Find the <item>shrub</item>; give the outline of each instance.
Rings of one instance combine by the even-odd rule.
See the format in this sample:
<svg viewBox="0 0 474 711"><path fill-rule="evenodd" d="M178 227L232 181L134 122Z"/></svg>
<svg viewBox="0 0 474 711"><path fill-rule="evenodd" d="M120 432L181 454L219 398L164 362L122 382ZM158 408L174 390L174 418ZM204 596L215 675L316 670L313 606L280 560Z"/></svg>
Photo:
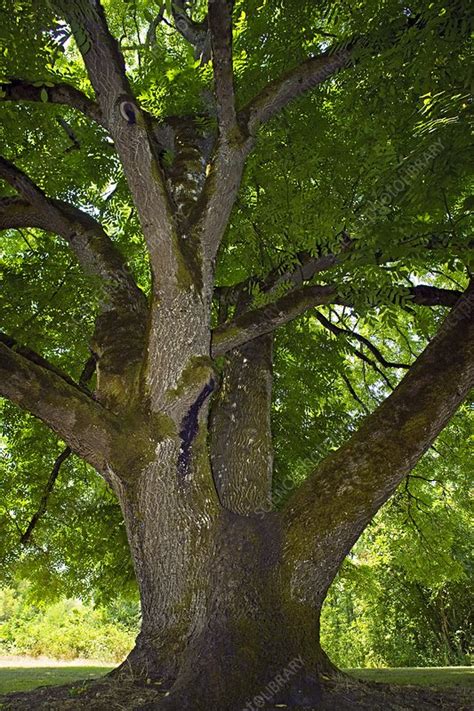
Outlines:
<svg viewBox="0 0 474 711"><path fill-rule="evenodd" d="M119 662L124 658L133 645L137 630L112 617L110 611L94 607L77 600L63 600L50 605L30 605L26 588L13 589L0 589L0 651L4 653L27 654L33 656L49 656L54 658L70 660L79 657L114 662Z"/></svg>

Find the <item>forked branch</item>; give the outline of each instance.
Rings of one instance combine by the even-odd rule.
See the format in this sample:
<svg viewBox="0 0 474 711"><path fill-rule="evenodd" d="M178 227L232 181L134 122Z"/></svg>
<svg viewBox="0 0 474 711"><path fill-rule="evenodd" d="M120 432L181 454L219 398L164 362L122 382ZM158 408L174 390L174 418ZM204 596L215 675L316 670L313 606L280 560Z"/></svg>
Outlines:
<svg viewBox="0 0 474 711"><path fill-rule="evenodd" d="M231 320L216 327L213 332L212 347L213 357L219 356L246 342L264 334L269 333L291 321L307 311L315 307L329 304L351 305L351 301L346 297L339 295L336 287L331 285L306 285L297 289L293 289L283 296L268 304L249 311ZM428 306L454 306L460 297L461 292L422 285L404 291L404 301L408 304L416 304ZM382 295L386 301L387 295ZM397 364L398 368L404 365Z"/></svg>

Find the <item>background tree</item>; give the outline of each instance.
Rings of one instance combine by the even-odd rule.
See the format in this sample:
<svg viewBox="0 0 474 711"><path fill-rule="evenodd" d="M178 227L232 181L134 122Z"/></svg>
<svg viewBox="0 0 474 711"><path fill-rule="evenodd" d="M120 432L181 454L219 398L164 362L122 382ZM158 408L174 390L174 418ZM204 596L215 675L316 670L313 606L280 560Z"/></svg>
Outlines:
<svg viewBox="0 0 474 711"><path fill-rule="evenodd" d="M278 2L271 7L252 2L175 3L152 11L142 4L77 2L23 3L4 15L3 144L0 226L6 231L2 301L5 330L0 343L1 395L44 422L66 446L100 474L119 500L141 597L142 629L126 665L135 675L161 679L170 690L158 708L238 708L293 658L301 655L305 668L281 693L285 704L310 703L320 698L319 674L333 669L317 642L321 604L342 562L368 523L445 427L472 386L472 288L468 288L469 209L472 205L466 156L471 141L467 9L462 5L422 4L416 13L391 2L320 7L319 3ZM35 518L40 520L59 470L57 458ZM95 480L82 502L104 501L104 487ZM53 541L44 544L51 568L62 558ZM8 405L7 430L25 417ZM274 366L274 459L270 425ZM367 384L367 396L355 390L354 375ZM77 569L100 578L83 560ZM24 541L35 534L31 525L21 531ZM352 411L338 389L352 396ZM83 519L77 526L92 537ZM100 545L107 559L108 539Z"/></svg>

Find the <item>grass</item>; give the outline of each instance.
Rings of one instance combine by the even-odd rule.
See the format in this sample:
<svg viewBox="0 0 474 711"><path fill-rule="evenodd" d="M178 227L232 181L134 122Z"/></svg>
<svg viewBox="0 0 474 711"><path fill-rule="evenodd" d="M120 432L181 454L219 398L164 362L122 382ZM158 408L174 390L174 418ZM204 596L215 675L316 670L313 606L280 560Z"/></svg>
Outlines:
<svg viewBox="0 0 474 711"><path fill-rule="evenodd" d="M472 687L474 683L474 668L466 667L446 667L444 668L395 668L373 669L355 669L345 670L354 676L363 680L395 684L446 687ZM112 667L83 666L71 667L12 667L0 667L0 694L19 691L27 691L40 686L51 685L60 685L99 677L107 673Z"/></svg>
<svg viewBox="0 0 474 711"><path fill-rule="evenodd" d="M365 681L370 681L394 684L407 685L433 686L438 687L474 687L474 667L424 667L422 668L392 668L370 669L348 669L347 672L356 677Z"/></svg>
<svg viewBox="0 0 474 711"><path fill-rule="evenodd" d="M0 668L0 694L21 691L28 691L40 686L69 684L76 681L90 679L99 677L107 673L112 667L97 666L57 667L4 667Z"/></svg>

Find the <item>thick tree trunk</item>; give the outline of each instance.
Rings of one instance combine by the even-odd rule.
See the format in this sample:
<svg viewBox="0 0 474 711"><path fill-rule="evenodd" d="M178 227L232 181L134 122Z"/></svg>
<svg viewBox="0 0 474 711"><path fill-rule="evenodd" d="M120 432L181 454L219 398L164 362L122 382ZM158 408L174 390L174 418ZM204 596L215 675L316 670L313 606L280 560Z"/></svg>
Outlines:
<svg viewBox="0 0 474 711"><path fill-rule="evenodd" d="M158 705L145 708L236 711L264 699L268 704L285 703L289 707L316 703L320 697L319 673L330 671L331 666L319 645L319 622L320 604L311 606L294 599L281 573L282 535L280 516L275 513L245 516L222 510L217 517L192 514L191 507L182 506L172 512L156 500L159 473L146 476L147 485L134 503L128 502L124 507L141 594L143 613L142 628L135 648L120 669L121 674L131 670L133 676L160 680L169 693ZM156 516L155 503L166 517L166 523Z"/></svg>
<svg viewBox="0 0 474 711"><path fill-rule="evenodd" d="M269 512L272 456L270 425L271 389L271 337L266 337L232 354L223 375L220 392L215 397L213 446L209 447L207 406L211 390L215 388L213 374L204 355L205 339L188 338L189 330L181 335L182 348L173 360L164 351L149 354L151 373L162 372L161 380L150 379L151 411L158 410L155 435L150 438L151 461L138 473L109 470L108 477L122 508L141 597L142 627L134 649L117 673L158 680L170 691L157 708L238 710L260 693L289 704L308 697L313 702L319 695L318 671L328 665L318 643L320 605L301 605L294 599L281 574L282 545L280 514ZM160 329L168 329L166 308L159 304L156 316ZM168 367L157 368L158 360ZM226 441L228 467L225 471ZM176 331L176 310L172 324Z"/></svg>

